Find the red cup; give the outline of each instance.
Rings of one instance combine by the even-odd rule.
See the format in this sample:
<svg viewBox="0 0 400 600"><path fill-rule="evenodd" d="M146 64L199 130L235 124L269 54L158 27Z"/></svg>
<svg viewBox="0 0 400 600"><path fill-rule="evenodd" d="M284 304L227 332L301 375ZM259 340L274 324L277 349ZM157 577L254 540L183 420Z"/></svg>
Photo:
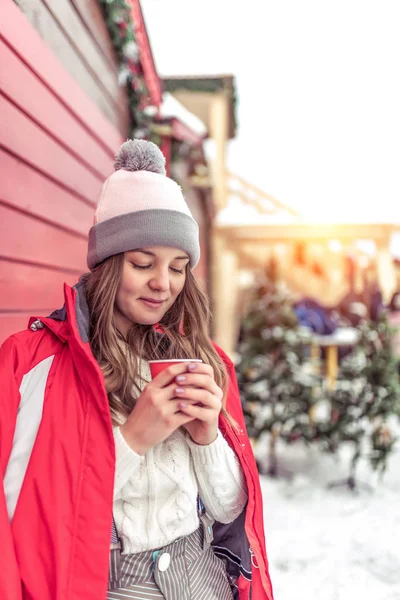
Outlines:
<svg viewBox="0 0 400 600"><path fill-rule="evenodd" d="M166 359L164 360L150 360L149 363L150 367L151 377L154 378L161 372L165 369L174 364L179 363L199 363L204 362L200 359Z"/></svg>

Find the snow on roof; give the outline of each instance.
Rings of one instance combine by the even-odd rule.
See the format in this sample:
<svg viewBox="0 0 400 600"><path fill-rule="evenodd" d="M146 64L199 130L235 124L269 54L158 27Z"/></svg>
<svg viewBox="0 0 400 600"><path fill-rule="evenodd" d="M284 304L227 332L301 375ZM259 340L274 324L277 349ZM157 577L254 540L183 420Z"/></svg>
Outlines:
<svg viewBox="0 0 400 600"><path fill-rule="evenodd" d="M196 134L202 137L207 135L207 129L205 125L201 120L182 105L173 95L168 92L164 92L160 112L160 116L165 119L172 118L176 118L180 121Z"/></svg>

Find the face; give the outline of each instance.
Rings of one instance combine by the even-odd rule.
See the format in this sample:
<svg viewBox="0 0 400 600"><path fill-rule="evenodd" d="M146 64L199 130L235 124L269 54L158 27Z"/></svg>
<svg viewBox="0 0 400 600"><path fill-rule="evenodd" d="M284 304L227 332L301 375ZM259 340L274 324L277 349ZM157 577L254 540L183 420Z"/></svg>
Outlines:
<svg viewBox="0 0 400 600"><path fill-rule="evenodd" d="M181 249L159 246L155 246L135 250L125 253L121 280L119 286L116 297L114 313L116 325L124 336L132 323L151 325L159 322L172 305L183 288L186 278L186 266L189 261L189 256Z"/></svg>

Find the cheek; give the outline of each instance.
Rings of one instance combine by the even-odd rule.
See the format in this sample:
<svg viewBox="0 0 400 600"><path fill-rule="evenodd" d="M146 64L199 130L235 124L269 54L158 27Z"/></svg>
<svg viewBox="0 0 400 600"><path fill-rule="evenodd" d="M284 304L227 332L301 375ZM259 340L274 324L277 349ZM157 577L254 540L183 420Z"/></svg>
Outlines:
<svg viewBox="0 0 400 600"><path fill-rule="evenodd" d="M123 308L126 303L125 299L126 295L125 294L122 286L120 286L116 295L115 302L115 306L121 311L123 311Z"/></svg>
<svg viewBox="0 0 400 600"><path fill-rule="evenodd" d="M184 287L185 282L173 280L170 280L170 297L167 305L166 310L169 310L175 302L177 298L182 291Z"/></svg>
<svg viewBox="0 0 400 600"><path fill-rule="evenodd" d="M174 291L175 289L177 293L180 293L184 287L186 282L186 273L183 273L185 274L179 276L178 278L173 281L173 285Z"/></svg>
<svg viewBox="0 0 400 600"><path fill-rule="evenodd" d="M118 307L124 304L129 301L132 296L136 292L138 287L137 283L134 279L130 273L129 274L125 272L121 280L116 296L116 303Z"/></svg>
<svg viewBox="0 0 400 600"><path fill-rule="evenodd" d="M185 284L185 280L177 282L176 281L172 287L172 291L174 299L181 293L183 289Z"/></svg>

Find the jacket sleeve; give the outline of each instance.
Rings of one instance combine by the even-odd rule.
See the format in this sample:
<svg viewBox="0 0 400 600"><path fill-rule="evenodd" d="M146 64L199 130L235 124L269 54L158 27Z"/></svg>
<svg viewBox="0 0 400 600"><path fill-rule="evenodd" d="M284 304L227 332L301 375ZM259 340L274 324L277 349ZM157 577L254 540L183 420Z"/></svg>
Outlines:
<svg viewBox="0 0 400 600"><path fill-rule="evenodd" d="M228 384L226 409L230 416L234 419L241 429L246 430L244 417L241 402L237 379L234 365L232 361L228 356L221 348L214 344L214 346L225 366L228 377Z"/></svg>
<svg viewBox="0 0 400 600"><path fill-rule="evenodd" d="M0 382L0 462L3 481L12 446L18 408L20 400L20 394L19 389L23 372L16 339L12 336L6 340L0 349ZM3 483L0 492L0 527L1 535L0 570L0 598L9 598L15 600L22 600L22 595L20 577L8 515Z"/></svg>
<svg viewBox="0 0 400 600"><path fill-rule="evenodd" d="M251 515L250 521L246 515L246 531L249 537L250 531L253 539L249 539L258 564L258 568L253 569L253 597L272 600L273 595L265 544L263 510L263 502L259 476L254 456L246 430L238 384L234 364L224 351L214 344L214 346L224 363L228 374L228 384L226 410L234 419L239 426L237 447L246 465L246 478L249 497L246 513Z"/></svg>
<svg viewBox="0 0 400 600"><path fill-rule="evenodd" d="M20 401L20 387L23 375L23 368L21 364L21 359L17 341L12 336L3 343L0 349L0 380L1 384L0 399L0 461L3 478L5 472L12 446L17 414Z"/></svg>

